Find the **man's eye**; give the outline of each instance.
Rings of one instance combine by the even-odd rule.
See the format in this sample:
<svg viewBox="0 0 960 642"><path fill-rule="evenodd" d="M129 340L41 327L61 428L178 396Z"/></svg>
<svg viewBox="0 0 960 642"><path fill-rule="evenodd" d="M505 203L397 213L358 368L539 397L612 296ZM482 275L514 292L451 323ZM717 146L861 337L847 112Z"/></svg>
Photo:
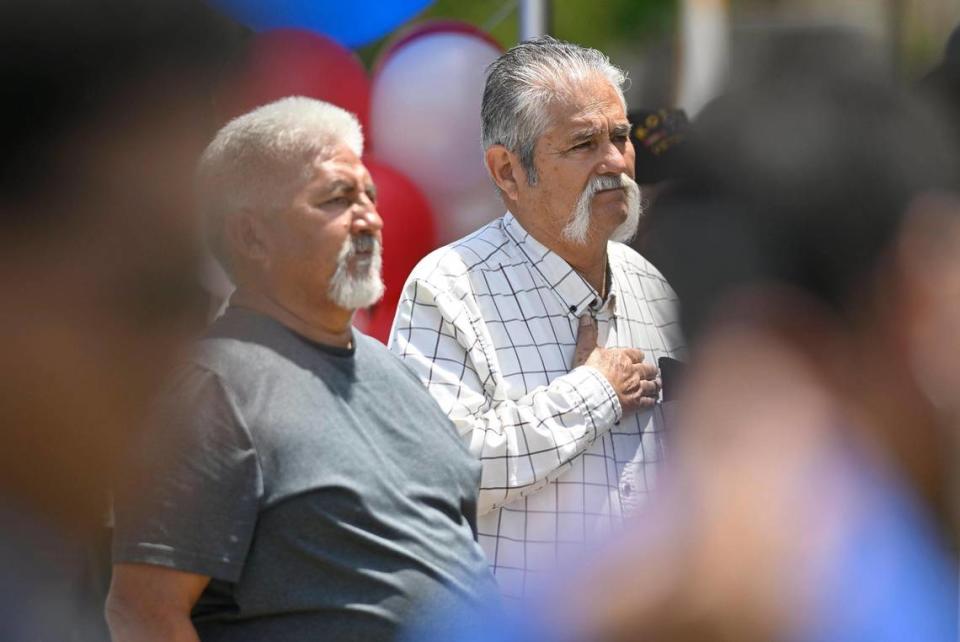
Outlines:
<svg viewBox="0 0 960 642"><path fill-rule="evenodd" d="M341 197L336 197L323 202L321 205L324 206L345 206L350 204L351 200L344 196L339 196Z"/></svg>
<svg viewBox="0 0 960 642"><path fill-rule="evenodd" d="M593 145L592 141L584 141L573 146L574 147L570 148L574 150L587 149Z"/></svg>
<svg viewBox="0 0 960 642"><path fill-rule="evenodd" d="M613 141L618 143L625 142L629 139L627 134L615 134L613 137Z"/></svg>

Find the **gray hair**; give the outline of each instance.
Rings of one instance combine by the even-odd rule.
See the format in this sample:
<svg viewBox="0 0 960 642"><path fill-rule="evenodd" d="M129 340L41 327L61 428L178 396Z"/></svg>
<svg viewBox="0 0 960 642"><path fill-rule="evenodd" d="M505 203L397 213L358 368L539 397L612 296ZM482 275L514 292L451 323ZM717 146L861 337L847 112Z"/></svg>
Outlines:
<svg viewBox="0 0 960 642"><path fill-rule="evenodd" d="M341 143L360 156L363 150L363 137L359 122L353 114L328 103L304 97L288 97L263 106L230 121L218 132L201 157L198 172L198 188L207 241L211 250L227 271L231 273L231 261L224 234L226 217L248 209L263 214L285 207L291 197L313 177L313 160Z"/></svg>
<svg viewBox="0 0 960 642"><path fill-rule="evenodd" d="M481 127L483 150L499 143L518 156L532 186L538 181L534 160L534 150L536 142L549 125L546 107L554 101L568 100L578 93L580 83L597 74L607 79L617 91L626 109L623 90L627 77L625 72L611 63L608 57L599 51L545 36L515 45L489 66L481 108Z"/></svg>

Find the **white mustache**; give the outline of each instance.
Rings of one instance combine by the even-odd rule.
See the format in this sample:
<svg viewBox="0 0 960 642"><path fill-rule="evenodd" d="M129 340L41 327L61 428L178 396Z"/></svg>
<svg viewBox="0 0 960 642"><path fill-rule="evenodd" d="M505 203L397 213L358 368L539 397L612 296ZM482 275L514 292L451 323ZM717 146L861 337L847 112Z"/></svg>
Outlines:
<svg viewBox="0 0 960 642"><path fill-rule="evenodd" d="M597 192L613 189L626 189L632 181L626 174L620 174L615 176L607 175L598 175L593 177L588 183L585 189L585 193L590 197L594 196Z"/></svg>
<svg viewBox="0 0 960 642"><path fill-rule="evenodd" d="M591 200L598 192L614 189L622 189L626 191L628 202L628 218L611 236L612 240L627 242L635 233L640 214L639 197L639 187L635 181L625 173L617 175L597 175L592 177L584 188L571 214L571 218L561 231L562 238L569 242L581 245L586 244L589 234L589 227L591 216Z"/></svg>
<svg viewBox="0 0 960 642"><path fill-rule="evenodd" d="M350 237L349 245L346 249L346 256L350 256L359 253L369 253L380 254L382 250L380 241L372 234L364 233Z"/></svg>

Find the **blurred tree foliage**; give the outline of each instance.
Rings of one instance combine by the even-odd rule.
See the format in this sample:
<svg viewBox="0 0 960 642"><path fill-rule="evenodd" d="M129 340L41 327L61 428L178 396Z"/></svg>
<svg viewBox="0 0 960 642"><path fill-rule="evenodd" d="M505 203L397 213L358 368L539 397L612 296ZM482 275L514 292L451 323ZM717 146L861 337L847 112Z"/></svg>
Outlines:
<svg viewBox="0 0 960 642"><path fill-rule="evenodd" d="M553 34L562 39L597 48L603 51L608 50L613 44L642 42L649 39L668 36L674 32L679 18L679 3L675 0L597 0L593 1L571 0L556 0L554 4L553 23Z"/></svg>
<svg viewBox="0 0 960 642"><path fill-rule="evenodd" d="M618 44L639 42L645 39L669 36L675 31L679 14L679 0L552 0L551 35L605 51ZM397 33L426 20L458 20L470 23L489 34L506 49L518 41L519 23L519 0L437 0L434 4L401 28ZM357 51L362 60L369 66L393 35Z"/></svg>

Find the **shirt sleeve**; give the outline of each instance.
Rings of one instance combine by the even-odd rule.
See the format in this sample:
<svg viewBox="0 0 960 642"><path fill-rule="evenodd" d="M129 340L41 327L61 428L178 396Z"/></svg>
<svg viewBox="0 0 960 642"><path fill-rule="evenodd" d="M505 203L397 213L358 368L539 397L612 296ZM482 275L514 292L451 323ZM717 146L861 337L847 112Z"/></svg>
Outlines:
<svg viewBox="0 0 960 642"><path fill-rule="evenodd" d="M117 489L116 522L113 551L114 562L132 562L153 564L233 582L239 579L255 527L263 484L255 449L231 394L217 375L198 366L190 366L178 373L148 424L138 451L131 458L134 472L123 487Z"/></svg>
<svg viewBox="0 0 960 642"><path fill-rule="evenodd" d="M472 319L458 298L440 294L428 283L414 279L408 283L399 303L389 346L417 375L454 424L482 466L478 513L483 514L539 490L568 469L572 461L621 418L622 410L616 393L602 374L594 368L582 366L552 380L549 385L537 387L518 399L496 399L490 392L492 379L498 376L491 364L491 351L476 326L482 321Z"/></svg>

